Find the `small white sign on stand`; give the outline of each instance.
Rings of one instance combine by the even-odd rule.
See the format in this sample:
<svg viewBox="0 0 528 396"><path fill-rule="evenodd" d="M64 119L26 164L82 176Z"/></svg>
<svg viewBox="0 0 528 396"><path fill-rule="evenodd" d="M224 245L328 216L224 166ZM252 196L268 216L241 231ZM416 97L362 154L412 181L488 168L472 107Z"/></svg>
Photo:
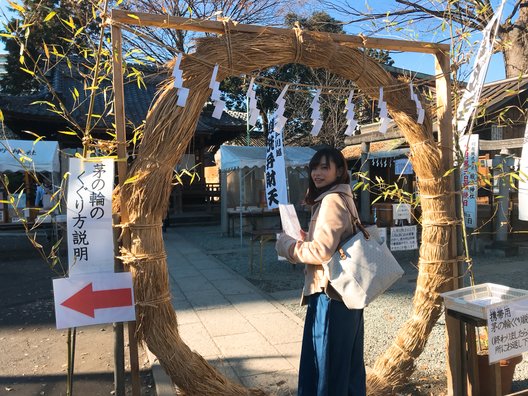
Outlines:
<svg viewBox="0 0 528 396"><path fill-rule="evenodd" d="M398 220L407 220L410 225L411 221L411 204L399 203L397 204L393 204L393 219L396 224Z"/></svg>
<svg viewBox="0 0 528 396"><path fill-rule="evenodd" d="M53 279L56 322L56 327L60 329L106 323L131 321L135 320L135 312L132 275L128 272L110 273L79 275L68 278Z"/></svg>
<svg viewBox="0 0 528 396"><path fill-rule="evenodd" d="M521 354L528 351L528 297L526 297L500 305L494 305L486 308L488 331L488 344L489 360L490 364L495 363L503 359L507 359Z"/></svg>

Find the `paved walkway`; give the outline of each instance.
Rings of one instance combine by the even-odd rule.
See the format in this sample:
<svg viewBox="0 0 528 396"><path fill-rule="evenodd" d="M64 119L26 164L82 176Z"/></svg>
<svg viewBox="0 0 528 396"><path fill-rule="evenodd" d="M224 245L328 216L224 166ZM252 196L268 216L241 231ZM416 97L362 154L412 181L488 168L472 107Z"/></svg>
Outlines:
<svg viewBox="0 0 528 396"><path fill-rule="evenodd" d="M197 246L186 240L179 230L170 229L168 233L164 234L173 303L177 314L180 334L182 338L190 348L198 353L228 377L248 387L257 387L278 395L296 395L297 372L301 345L303 321L271 297L261 291L215 258L207 255ZM158 395L163 396L171 391L170 382L159 367L153 367Z"/></svg>

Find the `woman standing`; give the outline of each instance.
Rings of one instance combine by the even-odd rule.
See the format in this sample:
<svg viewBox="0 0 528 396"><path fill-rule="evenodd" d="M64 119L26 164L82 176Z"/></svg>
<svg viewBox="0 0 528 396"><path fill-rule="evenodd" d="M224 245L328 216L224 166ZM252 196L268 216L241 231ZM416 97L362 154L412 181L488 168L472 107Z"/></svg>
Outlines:
<svg viewBox="0 0 528 396"><path fill-rule="evenodd" d="M306 203L312 206L312 213L308 233L301 231L302 240L297 240L285 234L279 236L276 246L278 254L287 258L291 263L305 263L305 279L303 291L302 304L308 306L305 322L299 372L298 396L366 396L366 377L363 356L363 341L364 335L363 310L351 310L346 307L329 283L328 277L324 270L323 263L327 262L335 252L340 244L354 233L352 216L357 219L358 215L354 204L346 162L341 152L335 149L328 148L318 151L309 163L310 177Z"/></svg>

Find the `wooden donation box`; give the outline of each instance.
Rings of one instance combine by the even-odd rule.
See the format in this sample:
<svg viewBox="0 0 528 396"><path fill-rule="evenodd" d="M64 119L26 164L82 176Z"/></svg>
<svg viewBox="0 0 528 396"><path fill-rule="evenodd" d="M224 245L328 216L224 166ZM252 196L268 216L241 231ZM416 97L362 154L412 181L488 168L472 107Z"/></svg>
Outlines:
<svg viewBox="0 0 528 396"><path fill-rule="evenodd" d="M457 396L461 395L482 396L495 396L511 394L513 375L516 364L522 361L522 353L528 351L528 291L490 283L479 284L440 294L444 299L446 311L446 323L448 367L448 393ZM452 335L458 333L454 330L458 325L460 329L460 337ZM524 392L515 395L528 394Z"/></svg>

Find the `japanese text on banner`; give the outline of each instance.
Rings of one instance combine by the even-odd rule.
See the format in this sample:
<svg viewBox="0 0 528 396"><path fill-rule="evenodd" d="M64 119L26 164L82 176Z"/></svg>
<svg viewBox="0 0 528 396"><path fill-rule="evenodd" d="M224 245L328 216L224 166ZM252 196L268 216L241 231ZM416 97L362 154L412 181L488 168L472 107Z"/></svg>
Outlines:
<svg viewBox="0 0 528 396"><path fill-rule="evenodd" d="M460 138L460 145L463 155L463 162L461 170L462 204L463 202L464 219L466 227L474 229L477 224L477 207L478 185L478 162L479 140L479 136L475 134L469 136L465 135Z"/></svg>
<svg viewBox="0 0 528 396"><path fill-rule="evenodd" d="M92 160L86 161L76 158L71 158L69 164L70 174L68 186L67 209L67 227L69 275L83 274L99 272L114 272L114 256L112 222L112 196L114 177L114 164L112 159L106 159L96 162Z"/></svg>
<svg viewBox="0 0 528 396"><path fill-rule="evenodd" d="M287 191L285 161L282 135L282 131L270 131L267 139L266 158L265 176L266 192L266 200L268 208L272 209L279 207L279 204L288 204Z"/></svg>

